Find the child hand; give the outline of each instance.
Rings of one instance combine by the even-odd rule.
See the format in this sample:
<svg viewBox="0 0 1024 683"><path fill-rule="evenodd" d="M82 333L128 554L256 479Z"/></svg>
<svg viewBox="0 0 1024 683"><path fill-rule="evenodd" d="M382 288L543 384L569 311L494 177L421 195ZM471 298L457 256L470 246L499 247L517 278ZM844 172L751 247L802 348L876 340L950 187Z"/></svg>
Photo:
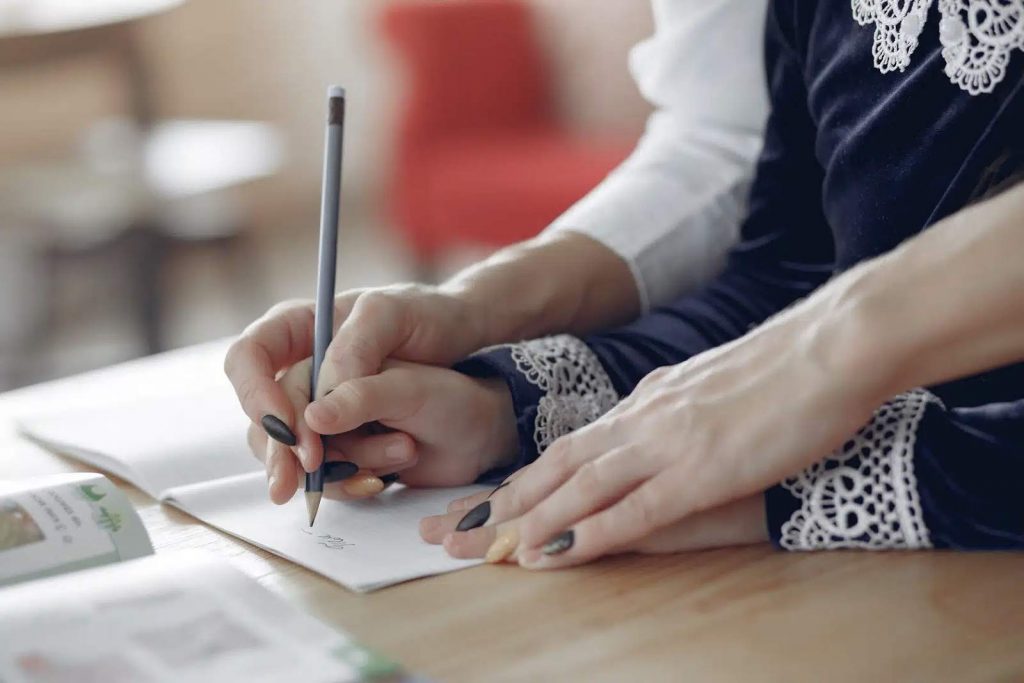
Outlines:
<svg viewBox="0 0 1024 683"><path fill-rule="evenodd" d="M327 423L329 429L340 432L327 440L327 462L347 461L355 464L360 472L338 485L325 487L325 495L360 497L376 494L384 487L378 476L401 471L401 482L414 486L451 486L469 484L484 472L507 463L515 453L517 441L510 395L501 380L480 380L443 368L389 360L379 374L352 380L339 386L332 394L332 405L339 408ZM265 447L271 499L280 504L289 500L300 483L303 466L308 471L319 465L319 453L300 462L290 448L267 438L262 428L250 428L250 444L258 454ZM286 394L298 404L309 399L309 362L292 367L279 381ZM324 427L322 422L300 428L311 430ZM371 428L374 423L392 431Z"/></svg>

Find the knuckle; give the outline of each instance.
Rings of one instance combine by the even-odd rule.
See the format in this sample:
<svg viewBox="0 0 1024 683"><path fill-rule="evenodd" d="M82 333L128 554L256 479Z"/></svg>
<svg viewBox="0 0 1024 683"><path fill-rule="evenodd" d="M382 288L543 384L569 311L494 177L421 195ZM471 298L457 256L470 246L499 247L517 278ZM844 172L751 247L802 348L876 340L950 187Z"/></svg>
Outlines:
<svg viewBox="0 0 1024 683"><path fill-rule="evenodd" d="M223 371L230 379L234 380L239 371L239 367L243 358L253 355L254 342L247 336L243 335L234 341L230 346L225 356L223 367Z"/></svg>
<svg viewBox="0 0 1024 683"><path fill-rule="evenodd" d="M263 317L264 320L283 316L288 314L297 309L310 308L314 303L307 299L293 298L287 299L277 303L270 307Z"/></svg>
<svg viewBox="0 0 1024 683"><path fill-rule="evenodd" d="M631 507L630 512L632 518L646 528L653 528L657 526L660 515L661 503L660 498L654 490L648 487L642 487L625 500Z"/></svg>
<svg viewBox="0 0 1024 683"><path fill-rule="evenodd" d="M602 477L599 466L593 460L582 465L577 471L573 477L574 484L580 497L586 500L594 500L600 496L602 489Z"/></svg>

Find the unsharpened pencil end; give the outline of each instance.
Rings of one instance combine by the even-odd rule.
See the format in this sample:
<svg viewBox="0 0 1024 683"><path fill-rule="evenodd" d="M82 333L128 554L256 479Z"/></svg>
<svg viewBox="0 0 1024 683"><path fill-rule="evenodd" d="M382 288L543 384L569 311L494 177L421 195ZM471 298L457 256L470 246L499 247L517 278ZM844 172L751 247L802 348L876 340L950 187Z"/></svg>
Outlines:
<svg viewBox="0 0 1024 683"><path fill-rule="evenodd" d="M309 522L309 526L312 527L315 521L322 496L322 492L306 492L305 497Z"/></svg>

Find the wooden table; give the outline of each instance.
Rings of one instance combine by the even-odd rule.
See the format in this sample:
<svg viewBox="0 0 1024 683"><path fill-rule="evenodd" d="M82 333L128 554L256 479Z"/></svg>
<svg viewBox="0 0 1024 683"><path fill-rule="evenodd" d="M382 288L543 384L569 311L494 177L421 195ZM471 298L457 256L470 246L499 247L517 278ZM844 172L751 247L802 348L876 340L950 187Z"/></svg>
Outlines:
<svg viewBox="0 0 1024 683"><path fill-rule="evenodd" d="M294 604L408 666L410 670L440 681L671 681L744 680L810 681L941 680L1024 681L1024 554L964 554L929 552L784 554L763 546L658 557L620 557L570 571L534 574L511 566L486 566L404 584L368 595L355 595L317 575L210 528L120 482L139 509L158 552L197 547L222 556ZM53 455L15 436L11 414L36 402L60 402L57 384L0 395L0 477L11 478L88 469L73 461Z"/></svg>

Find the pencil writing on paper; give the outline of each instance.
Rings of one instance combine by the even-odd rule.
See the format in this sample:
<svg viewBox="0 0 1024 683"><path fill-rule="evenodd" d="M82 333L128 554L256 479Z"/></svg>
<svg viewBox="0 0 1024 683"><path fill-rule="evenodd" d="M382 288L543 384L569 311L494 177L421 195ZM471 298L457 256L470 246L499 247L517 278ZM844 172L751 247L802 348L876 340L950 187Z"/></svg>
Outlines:
<svg viewBox="0 0 1024 683"><path fill-rule="evenodd" d="M335 550L340 550L347 547L351 547L356 544L348 542L342 538L328 534L314 534L307 529L301 528L299 530L304 534L313 537L319 545Z"/></svg>

